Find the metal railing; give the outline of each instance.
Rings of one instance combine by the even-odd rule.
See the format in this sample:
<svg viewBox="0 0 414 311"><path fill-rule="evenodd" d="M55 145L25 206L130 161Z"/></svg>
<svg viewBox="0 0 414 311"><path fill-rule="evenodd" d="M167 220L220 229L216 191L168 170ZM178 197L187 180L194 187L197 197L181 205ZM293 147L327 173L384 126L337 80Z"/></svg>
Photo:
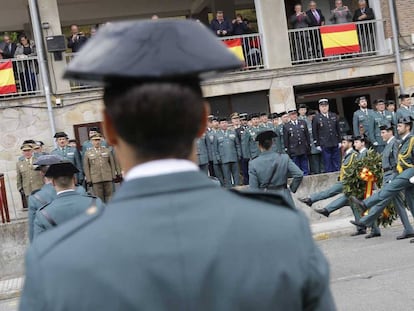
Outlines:
<svg viewBox="0 0 414 311"><path fill-rule="evenodd" d="M295 29L288 30L292 64L304 64L316 61L328 60L336 60L346 58L381 55L389 54L391 53L390 49L386 47L384 40L383 25L384 20L369 20L371 21L356 22L356 28L360 50L359 52L347 53L329 56L324 56L324 49L320 32L320 27L314 27Z"/></svg>
<svg viewBox="0 0 414 311"><path fill-rule="evenodd" d="M70 80L70 87L72 91L87 89L96 88L100 88L98 87L93 85L89 85L88 83L78 81ZM67 66L72 60L75 57L76 53L64 53Z"/></svg>
<svg viewBox="0 0 414 311"><path fill-rule="evenodd" d="M243 61L245 65L242 70L255 70L264 68L264 60L262 46L261 41L262 43L261 35L257 33L253 34L249 34L236 36L221 37L220 39L226 44L231 41L239 41L241 53L238 53L238 57Z"/></svg>
<svg viewBox="0 0 414 311"><path fill-rule="evenodd" d="M0 64L4 65L6 63L11 62L12 64L11 68L2 70L2 81L0 81L0 98L9 98L38 95L43 94L43 88L41 84L41 80L39 74L38 58L36 56L32 57L23 57L19 58L7 59L0 59Z"/></svg>

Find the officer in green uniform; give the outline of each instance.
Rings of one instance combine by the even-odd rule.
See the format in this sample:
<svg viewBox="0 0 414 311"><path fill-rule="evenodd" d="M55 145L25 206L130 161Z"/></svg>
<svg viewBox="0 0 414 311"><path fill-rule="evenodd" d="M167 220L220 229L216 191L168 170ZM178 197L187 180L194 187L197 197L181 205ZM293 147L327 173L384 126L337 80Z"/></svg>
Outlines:
<svg viewBox="0 0 414 311"><path fill-rule="evenodd" d="M374 141L371 143L373 144L375 149L378 153L382 153L385 147L386 143L382 138L381 136L381 132L380 127L384 125L385 124L389 124L393 122L393 118L392 114L388 111L386 109L385 100L381 99L378 99L374 101L375 108L376 106L376 111L373 112L374 122Z"/></svg>
<svg viewBox="0 0 414 311"><path fill-rule="evenodd" d="M260 152L256 138L258 134L266 129L260 126L260 121L258 113L254 113L249 116L249 120L251 121L252 125L247 128L242 137L242 144L243 156L250 160L251 160L259 156Z"/></svg>
<svg viewBox="0 0 414 311"><path fill-rule="evenodd" d="M238 161L241 157L241 149L239 140L235 131L228 129L228 122L226 118L222 118L220 121L220 129L215 133L216 138L213 147L216 157L221 165L223 173L224 181L224 186L228 188L235 186L240 185L240 173L239 168Z"/></svg>
<svg viewBox="0 0 414 311"><path fill-rule="evenodd" d="M53 201L56 197L56 191L52 184L52 179L44 176L44 184L41 189L35 191L30 195L28 200L29 210L28 216L29 236L29 240L32 241L34 233L34 221L36 213L41 207ZM60 157L55 155L43 155L38 158L34 164L34 165L38 166L34 169L40 171L43 177L50 165L54 164L59 163L64 159ZM84 188L79 185L76 189L77 192L81 194L87 194Z"/></svg>
<svg viewBox="0 0 414 311"><path fill-rule="evenodd" d="M100 129L97 127L90 127L88 130L88 134L89 140L84 141L82 145L82 157L85 153L85 152L91 148L93 148L93 144L91 139L93 135L100 134ZM101 141L101 145L104 147L108 147L108 146L107 142L103 139Z"/></svg>
<svg viewBox="0 0 414 311"><path fill-rule="evenodd" d="M50 153L61 157L66 160L70 161L78 170L77 177L77 184L82 185L84 177L83 172L81 157L79 151L75 148L68 146L68 137L66 133L62 132L58 132L53 136L56 140L58 146Z"/></svg>
<svg viewBox="0 0 414 311"><path fill-rule="evenodd" d="M93 210L38 238L30 247L26 260L26 277L20 304L20 311L107 310L222 310L231 311L240 310L311 311L336 309L329 287L329 265L313 240L306 217L299 211L291 207L277 194L251 191L242 193L225 190L213 184L191 159L195 159L195 141L205 130L209 108L203 98L199 76L205 72L240 69L243 64L207 28L193 21L168 19L153 21L130 21L105 25L81 50L68 66L66 77L82 80L105 80L103 117L107 142L114 146L125 173L124 182L103 212ZM175 122L165 122L165 116L176 115ZM97 45L106 46L97 50Z"/></svg>
<svg viewBox="0 0 414 311"><path fill-rule="evenodd" d="M393 134L393 127L391 123L384 125L380 128L383 139L386 143L386 145L382 153L383 180L383 184L389 183L396 175L396 169L398 158L398 148L400 141L395 138ZM401 194L397 194L393 200L394 205L404 227L404 231L401 235L397 236L397 240L414 237L414 230L409 220L406 212ZM376 219L379 217L383 210L383 209L380 210L377 205L369 210L368 214L362 217L358 222L370 225L375 224ZM411 200L406 203L414 203ZM410 210L414 210L411 206Z"/></svg>
<svg viewBox="0 0 414 311"><path fill-rule="evenodd" d="M33 146L30 144L23 144L20 149L22 150L23 155L19 159L16 164L16 186L22 197L23 208L25 209L28 208L28 198L31 193L39 189L43 186L43 178L41 174L37 171L35 171L34 162L36 162L36 158L33 154Z"/></svg>
<svg viewBox="0 0 414 311"><path fill-rule="evenodd" d="M77 169L70 161L51 164L45 174L46 177L52 179L52 183L56 191L56 197L54 200L40 208L36 213L34 221L34 240L45 231L53 228L66 222L83 213L89 208L95 209L103 207L102 201L98 198L88 195L79 194L76 190L75 183L76 179L74 175L79 172Z"/></svg>
<svg viewBox="0 0 414 311"><path fill-rule="evenodd" d="M198 140L197 138L197 162L200 169L203 172L207 175L208 174L209 154L207 147L206 134L205 132Z"/></svg>
<svg viewBox="0 0 414 311"><path fill-rule="evenodd" d="M396 119L399 120L402 118L409 118L414 119L414 112L411 105L411 99L409 94L401 94L399 95L400 103L400 107L397 109L396 114ZM414 130L412 129L410 134L414 134Z"/></svg>
<svg viewBox="0 0 414 311"><path fill-rule="evenodd" d="M349 198L343 194L343 185L342 180L347 171L351 165L355 160L356 162L358 157L358 153L353 148L353 144L354 140L352 136L348 135L342 138L342 146L345 151L342 161L340 172L339 181L331 187L326 190L311 195L308 197L298 199L304 203L311 207L313 203L341 194L342 195L323 208L318 209L314 209L314 211L327 217L333 212L345 206L349 205ZM351 235L353 236L367 233L366 230L362 228L358 228L356 232ZM359 219L359 214L357 210L351 206L351 208L354 214L355 219Z"/></svg>
<svg viewBox="0 0 414 311"><path fill-rule="evenodd" d="M372 110L367 108L368 104L367 100L365 96L360 96L362 97L357 98L355 102L361 108L354 112L353 117L353 132L354 136L366 135L371 142L375 141L374 140L374 115Z"/></svg>
<svg viewBox="0 0 414 311"><path fill-rule="evenodd" d="M275 191L281 195L293 206L295 206L291 193L291 192L295 193L302 182L303 177L303 173L297 165L291 160L287 154L276 153L271 150L273 139L276 135L274 131L265 131L258 134L256 138L258 142L261 153L259 157L249 162L249 187L253 189L260 189L268 191ZM292 182L289 187L287 181L289 175L293 178Z"/></svg>
<svg viewBox="0 0 414 311"><path fill-rule="evenodd" d="M384 184L380 190L365 200L361 201L354 197L350 199L363 210L374 208L374 211L381 211L388 205L390 201L398 196L401 191L405 191L406 198L405 198L413 216L414 214L414 185L409 181L414 175L414 137L411 133L413 120L409 117L403 117L398 120L397 130L401 138L401 140L398 151L397 164L396 168L398 173L390 182ZM359 226L365 226L369 225L366 218L359 221L351 221L352 224Z"/></svg>

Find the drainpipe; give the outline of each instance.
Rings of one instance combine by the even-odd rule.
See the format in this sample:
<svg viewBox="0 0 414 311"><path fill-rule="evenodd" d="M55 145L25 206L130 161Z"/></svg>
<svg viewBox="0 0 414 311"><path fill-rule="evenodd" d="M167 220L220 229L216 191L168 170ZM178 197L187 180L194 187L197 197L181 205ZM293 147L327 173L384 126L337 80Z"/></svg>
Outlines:
<svg viewBox="0 0 414 311"><path fill-rule="evenodd" d="M396 14L393 0L389 0L388 3L389 1L390 18L392 27L393 40L395 52L395 56L400 87L400 94L405 93L405 89L404 84L402 68L401 62L400 49L398 37L398 30L396 20Z"/></svg>
<svg viewBox="0 0 414 311"><path fill-rule="evenodd" d="M55 122L53 112L51 94L51 86L49 76L49 70L47 64L45 51L45 47L43 37L39 15L37 1L35 0L29 0L29 7L32 24L36 46L38 53L39 72L42 80L43 85L43 89L46 100L49 118L50 126L51 131L53 136L56 132ZM54 143L56 148L56 141L55 143Z"/></svg>

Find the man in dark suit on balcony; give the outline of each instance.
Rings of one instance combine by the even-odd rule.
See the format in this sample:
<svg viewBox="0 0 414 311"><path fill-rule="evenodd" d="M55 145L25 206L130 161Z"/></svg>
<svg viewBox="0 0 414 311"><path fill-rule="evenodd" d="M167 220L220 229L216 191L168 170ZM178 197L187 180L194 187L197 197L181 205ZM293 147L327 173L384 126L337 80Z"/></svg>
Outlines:
<svg viewBox="0 0 414 311"><path fill-rule="evenodd" d="M308 18L309 27L317 27L325 25L325 18L321 10L317 8L317 4L316 1L309 1L309 10L305 12ZM310 31L311 48L313 57L323 57L323 53L320 33L319 29L315 29Z"/></svg>
<svg viewBox="0 0 414 311"><path fill-rule="evenodd" d="M371 52L375 51L375 25L371 23L358 23L357 28L358 26L358 31L359 41L361 48L362 52ZM368 7L367 6L366 0L359 0L359 9L354 12L353 22L362 22L376 19L375 18L374 10Z"/></svg>

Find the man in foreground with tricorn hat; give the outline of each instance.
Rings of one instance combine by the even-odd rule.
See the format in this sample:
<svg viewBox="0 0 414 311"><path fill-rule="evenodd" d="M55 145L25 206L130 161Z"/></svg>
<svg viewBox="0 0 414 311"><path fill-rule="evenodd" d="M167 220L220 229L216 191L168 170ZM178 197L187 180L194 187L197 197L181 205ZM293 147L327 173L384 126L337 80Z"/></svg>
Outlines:
<svg viewBox="0 0 414 311"><path fill-rule="evenodd" d="M62 224L78 216L84 212L89 208L95 213L98 212L94 209L102 208L103 205L100 199L86 194L81 194L76 191L76 179L75 175L80 171L69 161L62 161L51 165L50 165L45 174L45 177L52 179L52 183L56 191L56 199L40 208L36 213L34 224L34 229L33 236L35 240L39 235L46 231Z"/></svg>
<svg viewBox="0 0 414 311"><path fill-rule="evenodd" d="M171 310L336 310L330 291L328 263L313 241L306 217L296 210L286 205L284 199L277 194L253 193L238 194L214 185L195 165L195 140L205 132L209 108L202 96L200 85L201 75L208 72L240 68L240 62L207 28L195 22L178 20L149 21L113 23L102 28L84 47L69 66L65 77L77 79L101 80L105 81L104 108L104 129L106 140L114 147L125 173L125 181L103 212L90 213L39 238L28 251L26 264L27 270L20 310ZM171 115L175 115L175 122L165 122ZM97 42L105 49L96 49Z"/></svg>
<svg viewBox="0 0 414 311"><path fill-rule="evenodd" d="M271 151L273 140L277 135L274 131L270 130L259 133L256 138L256 141L258 141L261 154L249 163L249 186L253 189L262 189L268 191L275 191L281 195L294 207L295 205L292 197L291 192L295 193L302 181L303 177L303 173L297 165L291 160L287 154L276 153ZM287 180L289 176L294 179L288 188Z"/></svg>

